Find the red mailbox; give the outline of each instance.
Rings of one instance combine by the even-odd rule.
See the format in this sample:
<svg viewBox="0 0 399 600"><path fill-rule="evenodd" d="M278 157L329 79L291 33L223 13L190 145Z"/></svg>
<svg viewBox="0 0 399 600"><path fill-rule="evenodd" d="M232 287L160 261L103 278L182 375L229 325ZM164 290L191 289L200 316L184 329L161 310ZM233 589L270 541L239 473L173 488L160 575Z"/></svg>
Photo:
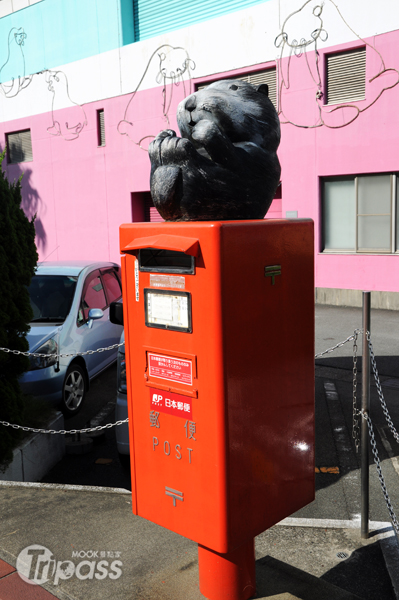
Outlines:
<svg viewBox="0 0 399 600"><path fill-rule="evenodd" d="M296 219L216 222L148 223L122 225L120 230L122 263L133 503L133 512L199 543L200 589L209 598L244 599L254 594L254 537L314 499L314 338L313 221ZM237 579L237 592L222 579ZM217 569L218 591L213 583L213 569Z"/></svg>

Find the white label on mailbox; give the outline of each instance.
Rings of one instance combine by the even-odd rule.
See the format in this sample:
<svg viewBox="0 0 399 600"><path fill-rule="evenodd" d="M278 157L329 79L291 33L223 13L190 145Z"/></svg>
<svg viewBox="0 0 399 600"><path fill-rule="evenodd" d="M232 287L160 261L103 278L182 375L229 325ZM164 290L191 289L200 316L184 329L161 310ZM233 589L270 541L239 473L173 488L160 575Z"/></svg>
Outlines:
<svg viewBox="0 0 399 600"><path fill-rule="evenodd" d="M175 381L189 385L192 385L193 381L192 368L192 361L187 359L172 357L148 352L148 357L149 375L152 377L166 379L170 381Z"/></svg>
<svg viewBox="0 0 399 600"><path fill-rule="evenodd" d="M136 300L138 303L139 299L139 269L138 258L136 258L135 261L134 273L135 275L135 290Z"/></svg>
<svg viewBox="0 0 399 600"><path fill-rule="evenodd" d="M177 276L154 274L150 274L150 286L157 288L168 288L185 289L185 278L182 276Z"/></svg>
<svg viewBox="0 0 399 600"><path fill-rule="evenodd" d="M171 327L189 328L188 301L187 296L173 295L173 293L169 294L160 294L148 292L147 301L147 309L148 323L153 324L163 325Z"/></svg>

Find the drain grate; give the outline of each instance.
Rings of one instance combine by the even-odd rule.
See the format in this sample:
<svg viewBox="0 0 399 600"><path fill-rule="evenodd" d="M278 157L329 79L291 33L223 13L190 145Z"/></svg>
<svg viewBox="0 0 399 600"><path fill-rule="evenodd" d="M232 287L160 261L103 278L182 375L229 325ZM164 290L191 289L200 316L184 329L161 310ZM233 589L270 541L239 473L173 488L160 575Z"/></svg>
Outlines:
<svg viewBox="0 0 399 600"><path fill-rule="evenodd" d="M345 552L339 552L335 555L340 559L345 559L349 557L349 554Z"/></svg>

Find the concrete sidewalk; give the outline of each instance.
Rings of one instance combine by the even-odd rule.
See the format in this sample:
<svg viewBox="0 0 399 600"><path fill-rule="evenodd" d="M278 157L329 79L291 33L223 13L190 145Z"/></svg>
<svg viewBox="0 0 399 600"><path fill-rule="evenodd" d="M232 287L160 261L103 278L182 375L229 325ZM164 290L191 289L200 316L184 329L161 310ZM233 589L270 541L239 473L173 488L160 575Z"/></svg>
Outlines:
<svg viewBox="0 0 399 600"><path fill-rule="evenodd" d="M48 484L8 484L4 482L0 485L1 524L0 545L0 600L50 600L54 597L64 600L98 600L111 597L120 600L202 600L198 585L197 545L193 542L131 514L131 494L123 490L80 488L76 486L60 486ZM256 538L257 598L285 600L316 600L395 599L392 582L398 575L398 550L390 523L371 523L371 537L367 540L360 540L359 524L352 521L339 521L289 518ZM25 573L32 578L35 568L40 585L24 582L15 570L19 556L19 570L25 557ZM37 560L38 552L42 552L50 567L47 573ZM26 548L35 545L39 547L29 555Z"/></svg>

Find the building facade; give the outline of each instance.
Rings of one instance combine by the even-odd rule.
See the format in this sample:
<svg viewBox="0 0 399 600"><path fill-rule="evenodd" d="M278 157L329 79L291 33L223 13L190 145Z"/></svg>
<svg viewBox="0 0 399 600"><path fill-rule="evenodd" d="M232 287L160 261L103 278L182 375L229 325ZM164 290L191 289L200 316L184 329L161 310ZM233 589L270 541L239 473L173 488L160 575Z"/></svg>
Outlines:
<svg viewBox="0 0 399 600"><path fill-rule="evenodd" d="M399 126L399 4L394 0L375 2L332 0L250 0L218 1L101 0L0 0L0 150L7 149L3 165L11 181L23 174L23 208L29 216L36 215L37 244L41 261L83 258L119 261L119 224L160 218L150 200L148 144L160 130L170 128L178 131L175 117L177 104L191 92L208 83L222 78L243 78L256 84L266 82L280 117L282 137L278 154L282 167L281 184L266 218L312 218L315 223L315 264L317 297L320 302L358 304L361 289L374 290L374 303L384 308L399 308L399 154L397 150Z"/></svg>

